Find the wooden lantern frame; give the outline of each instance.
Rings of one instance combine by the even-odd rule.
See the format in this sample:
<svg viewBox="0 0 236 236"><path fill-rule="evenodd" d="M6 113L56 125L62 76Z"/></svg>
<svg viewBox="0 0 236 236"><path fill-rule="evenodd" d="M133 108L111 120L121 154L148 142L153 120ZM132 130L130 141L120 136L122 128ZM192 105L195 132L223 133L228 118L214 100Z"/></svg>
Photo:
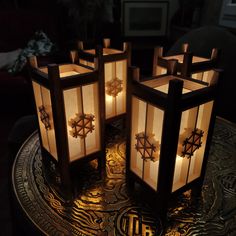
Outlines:
<svg viewBox="0 0 236 236"><path fill-rule="evenodd" d="M42 156L45 162L46 168L50 168L50 163L51 161L58 166L60 177L60 191L64 196L66 198L70 199L74 197L74 189L72 177L72 172L78 168L82 163L97 159L98 163L98 170L101 177L105 164L105 154L104 131L104 127L105 123L103 106L101 106L102 102L99 95L102 88L100 84L101 78L99 71L101 66L101 52L98 48L96 51L95 64L95 68L90 68L90 67L78 64L74 64L74 53L71 51L71 56L72 62L67 64L50 64L45 67L39 67L36 56L29 58L29 68L33 90L34 88L34 83L40 86L40 89L44 88L49 91L48 95L51 105L51 113L53 126L54 128L57 159L49 150L44 147L41 130L39 133L41 146ZM98 119L96 139L98 139L99 145L98 150L87 154L85 149L84 154L75 160L70 160L69 134L67 129L68 123L73 121L67 120L66 113L65 92L75 88L80 90L81 96L81 104L78 102L81 106L87 102L83 100L84 87L89 86L96 86L97 101L94 102L97 110ZM85 132L83 127L80 136L86 136L86 132L91 132L95 128L92 124L94 118L92 116L88 118L83 112L84 107L82 110L82 118L83 122L82 126L86 128L85 120L90 122L91 129ZM39 111L35 100L36 109L38 116L38 122L42 121L42 115L44 120L47 120L48 114L43 111ZM43 122L46 129L47 127L44 122ZM84 148L86 149L85 144L84 140ZM77 137L78 133L74 135Z"/></svg>
<svg viewBox="0 0 236 236"><path fill-rule="evenodd" d="M102 66L100 68L100 75L101 79L100 83L103 88L103 93L102 91L100 95L103 102L105 113L105 123L109 123L121 118L125 119L126 115L126 100L128 73L128 68L131 64L131 44L127 42L123 43L123 49L116 49L111 47L111 42L109 38L105 38L107 39L103 39L103 47L100 46L102 51L102 55L101 62ZM124 90L124 93L122 101L124 107L123 111L118 113L114 107L116 107L116 103L112 105L112 109L115 109L115 114L108 116L106 100L106 64L113 63L121 62L126 60L126 71L124 75L125 79L122 78L120 79L116 77L119 81L122 80L122 86ZM85 48L85 42L79 41L78 44L78 55L80 55L85 59L81 60L75 60L75 63L79 62L79 63L91 66L93 67L95 58L94 49L89 48Z"/></svg>
<svg viewBox="0 0 236 236"><path fill-rule="evenodd" d="M208 82L208 78L204 78L204 72L209 71L213 71L218 65L219 57L220 53L219 49L215 48L212 49L210 58L207 58L196 56L191 52L189 50L189 45L190 44L186 43L182 45L182 49L181 53L174 55L167 56L163 56L163 47L154 47L153 68L152 75L155 76L163 74L167 73L166 72L162 73L162 71L163 67L167 71L168 61L174 59L178 61L177 66L177 70L178 74L185 76L194 78L193 74L196 74L196 79L203 81ZM208 76L212 76L211 74Z"/></svg>
<svg viewBox="0 0 236 236"><path fill-rule="evenodd" d="M139 76L139 68L129 68L129 78L127 105L128 110L127 119L127 135L126 158L126 172L127 182L132 189L135 182L139 183L144 191L141 191L142 198L150 203L155 209L157 214L165 219L168 206L168 201L174 196L191 188L200 189L203 183L212 135L215 118L215 102L217 91L217 83L220 73L216 70L210 84L208 83L177 75L177 62L173 60L168 62L167 74L148 78L144 78L141 83ZM175 170L175 162L177 162L177 155L180 131L181 118L182 112L210 102L212 102L212 112L209 118L208 134L205 143L205 147L202 164L199 177L189 182L186 180L186 184L176 190L173 191ZM141 152L146 148L146 152L149 156L150 162L157 158L150 150L154 151L159 148L159 161L158 172L156 178L155 186L151 186L145 179L145 166L143 165L141 175L132 165L132 155L134 149L137 159L139 154L140 142L143 146ZM134 148L133 126L133 122L136 123L140 116L140 106L136 106L136 101L141 101L146 104L146 116L144 113L141 120L146 119L145 128L145 135L136 135L137 142ZM157 126L161 133L161 138L158 142L143 140L147 137L146 132L148 129L148 121L151 121L153 126ZM156 119L148 117L148 105L163 111L163 122L161 128ZM158 86L164 83L168 85L168 92L164 92L156 90L152 86ZM183 85L190 86L191 82L193 87L193 91L182 94ZM145 154L142 154L143 164L146 160ZM134 121L132 117L132 112L134 115ZM160 115L160 113L155 114Z"/></svg>

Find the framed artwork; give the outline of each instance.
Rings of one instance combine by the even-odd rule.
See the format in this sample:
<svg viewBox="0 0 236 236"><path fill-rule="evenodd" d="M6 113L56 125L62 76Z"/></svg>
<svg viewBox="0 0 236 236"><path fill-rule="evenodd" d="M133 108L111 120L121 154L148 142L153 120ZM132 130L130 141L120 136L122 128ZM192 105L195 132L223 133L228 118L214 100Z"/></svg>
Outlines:
<svg viewBox="0 0 236 236"><path fill-rule="evenodd" d="M231 28L236 28L236 0L223 0L221 10L219 21L219 23L222 27L223 26Z"/></svg>
<svg viewBox="0 0 236 236"><path fill-rule="evenodd" d="M166 33L168 21L168 1L129 1L124 1L123 4L122 21L123 19L123 33L125 37L140 36L164 36Z"/></svg>

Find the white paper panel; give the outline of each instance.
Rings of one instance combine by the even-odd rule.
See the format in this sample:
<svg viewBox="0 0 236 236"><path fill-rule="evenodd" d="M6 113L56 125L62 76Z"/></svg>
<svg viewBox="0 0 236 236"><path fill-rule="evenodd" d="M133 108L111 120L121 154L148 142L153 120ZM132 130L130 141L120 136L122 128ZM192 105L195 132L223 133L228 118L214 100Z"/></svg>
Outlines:
<svg viewBox="0 0 236 236"><path fill-rule="evenodd" d="M98 88L97 84L93 84L91 85L83 86L82 90L83 98L83 103L84 113L87 114L91 114L95 116L94 123L95 127L92 133L88 133L86 138L85 139L86 153L87 155L94 152L98 151L100 148L100 138L99 140L100 133L99 135L100 130L99 123L100 123L99 119L98 102Z"/></svg>
<svg viewBox="0 0 236 236"><path fill-rule="evenodd" d="M177 156L175 165L174 174L173 184L172 188L172 192L173 192L180 188L186 184L187 172L188 163L189 163L188 159Z"/></svg>
<svg viewBox="0 0 236 236"><path fill-rule="evenodd" d="M106 111L106 119L115 116L116 112L115 102L115 98L106 94L106 82L110 81L111 80L115 77L115 63L105 63L104 67L105 79L105 91L104 91L106 95L105 99L106 105L105 103Z"/></svg>
<svg viewBox="0 0 236 236"><path fill-rule="evenodd" d="M200 81L204 80L203 79L203 75L206 73L200 72L198 73L191 74L193 75L191 77Z"/></svg>
<svg viewBox="0 0 236 236"><path fill-rule="evenodd" d="M167 69L158 65L156 67L156 74L154 75L161 75L166 74L167 70Z"/></svg>
<svg viewBox="0 0 236 236"><path fill-rule="evenodd" d="M135 149L136 139L136 134L140 133L141 132L145 132L146 114L146 103L140 100L133 96L132 101L132 114L131 141L131 170L135 173L141 178L142 178L143 166L143 161L141 157L141 154Z"/></svg>
<svg viewBox="0 0 236 236"><path fill-rule="evenodd" d="M94 68L94 63L84 60L80 59L79 62L83 65L89 66L93 68Z"/></svg>
<svg viewBox="0 0 236 236"><path fill-rule="evenodd" d="M208 134L209 125L212 111L213 101L209 102L200 106L198 116L197 122L197 126L196 127L204 132L202 139L202 143L201 147L197 150L195 151L194 155L191 159L190 170L188 182L190 182L195 179L199 177L201 173L202 164L205 150L207 136Z"/></svg>
<svg viewBox="0 0 236 236"><path fill-rule="evenodd" d="M165 84L157 87L155 87L155 89L165 93L168 94L169 84ZM182 93L183 94L190 92L192 90L190 90L183 88Z"/></svg>
<svg viewBox="0 0 236 236"><path fill-rule="evenodd" d="M212 70L208 71L205 71L203 75L203 81L209 83L211 83L213 77L215 72Z"/></svg>
<svg viewBox="0 0 236 236"><path fill-rule="evenodd" d="M72 89L66 90L62 93L64 93L64 100L66 117L67 125L67 129L68 141L69 149L70 161L73 161L80 158L84 156L84 140L79 137L75 138L71 136L70 132L71 128L68 122L76 117L76 114L81 114L82 112L81 93L81 89L79 88L76 88Z"/></svg>
<svg viewBox="0 0 236 236"><path fill-rule="evenodd" d="M157 90L165 93L168 94L168 92L169 84L166 84L159 86L155 88Z"/></svg>
<svg viewBox="0 0 236 236"><path fill-rule="evenodd" d="M41 87L42 101L44 105L46 111L49 115L51 128L48 130L47 131L48 141L49 147L49 151L54 158L57 159L57 155L56 144L55 134L53 118L52 107L51 102L50 91L44 87L42 85Z"/></svg>
<svg viewBox="0 0 236 236"><path fill-rule="evenodd" d="M146 129L146 133L150 138L151 141L153 137L153 144L156 145L157 149L155 156L157 156L158 160L154 162L150 160L145 163L144 170L144 181L148 184L154 189L157 190L157 185L159 169L159 161L160 149L159 147L161 142L162 134L163 118L164 114L163 110L161 110L149 104L148 107L148 111ZM155 140L158 143L154 143Z"/></svg>
<svg viewBox="0 0 236 236"><path fill-rule="evenodd" d="M197 115L197 110L198 108L196 107L183 112L182 113L180 128L178 144L177 156L175 166L174 177L173 181L172 192L178 189L186 184L188 175L188 170L190 159L181 157L183 148L183 143L186 138L190 137L191 134L195 127Z"/></svg>
<svg viewBox="0 0 236 236"><path fill-rule="evenodd" d="M39 123L40 132L42 140L42 144L45 149L57 160L57 152L56 147L55 134L53 120L50 98L50 91L37 83L33 81L33 83L32 81L35 99L37 110L37 112ZM46 129L43 123L41 122L40 115L38 108L43 105L44 106L47 113L49 114L50 120L51 129L47 130Z"/></svg>
<svg viewBox="0 0 236 236"><path fill-rule="evenodd" d="M106 115L106 119L113 117L115 113L115 98L113 98L113 97L106 94L105 97Z"/></svg>
<svg viewBox="0 0 236 236"><path fill-rule="evenodd" d="M126 97L126 93L127 92L123 91L121 92L115 97L116 101L115 106L116 104L116 109L115 109L116 111L115 116L122 114L124 114L126 110L125 106L125 102L124 101L126 100L124 96L125 95Z"/></svg>
<svg viewBox="0 0 236 236"><path fill-rule="evenodd" d="M122 60L124 61L117 61L116 64L116 77L121 80L122 80L122 84L123 88L122 92L118 94L119 95L115 98L117 99L116 103L117 109L116 107L117 113L116 115L122 114L126 112L126 93L127 75L127 60Z"/></svg>
<svg viewBox="0 0 236 236"><path fill-rule="evenodd" d="M39 84L33 81L32 83L33 87L35 100L37 111L38 118L40 131L42 142L43 147L49 152L49 145L48 141L47 132L44 125L41 121L40 118L40 114L38 108L43 105L41 93L41 89Z"/></svg>
<svg viewBox="0 0 236 236"><path fill-rule="evenodd" d="M157 190L157 185L159 169L159 160L158 160L154 162L150 160L149 160L145 162L144 163L144 178L143 180L151 187L155 190Z"/></svg>

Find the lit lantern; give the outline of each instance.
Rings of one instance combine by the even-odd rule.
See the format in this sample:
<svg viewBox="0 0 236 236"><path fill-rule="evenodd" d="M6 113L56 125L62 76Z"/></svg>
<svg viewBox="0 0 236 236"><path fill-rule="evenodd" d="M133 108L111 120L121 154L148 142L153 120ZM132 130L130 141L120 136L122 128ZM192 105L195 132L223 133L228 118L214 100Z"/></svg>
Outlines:
<svg viewBox="0 0 236 236"><path fill-rule="evenodd" d="M174 59L168 62L167 74L153 77L151 79L139 81L139 72L138 68L130 68L130 81L128 85L128 101L127 106L128 110L127 137L127 167L127 180L131 187L136 181L144 188L143 195L148 200L155 206L157 212L162 215L166 213L168 199L175 194L194 186L201 187L204 176L212 133L215 115L215 100L217 89L218 71L215 71L210 84L208 83L177 75L177 63Z"/></svg>
<svg viewBox="0 0 236 236"><path fill-rule="evenodd" d="M99 84L99 75L98 71L99 64L97 59L95 63L95 69L75 64L51 64L46 67L38 67L36 56L29 59L31 78L38 118L42 152L42 156L46 159L46 163L52 160L58 167L62 189L67 197L72 197L72 188L71 169L81 162L88 161L94 159L98 159L98 168L101 173L102 163L105 158L104 137L104 122L102 119L104 111L100 106L101 102L99 94L100 85Z"/></svg>
<svg viewBox="0 0 236 236"><path fill-rule="evenodd" d="M213 47L210 58L206 58L198 56L193 55L189 50L189 46L187 43L182 45L182 53L175 55L167 56L163 56L163 48L161 47L157 47L154 49L153 68L153 76L157 75L161 75L166 73L168 61L174 59L178 61L177 69L178 73L179 74L193 78L201 81L208 82L209 82L211 78L214 73L214 68L217 68L217 66L219 55L219 50Z"/></svg>
<svg viewBox="0 0 236 236"><path fill-rule="evenodd" d="M126 112L126 102L127 80L127 69L130 64L130 47L128 43L124 43L122 50L115 49L110 47L110 39L104 39L103 42L104 44L102 61L103 67L100 72L102 76L101 84L104 88L103 89L103 94L101 94L101 98L103 99L105 108L105 117L107 123L115 119L123 117L124 119ZM87 57L85 60L81 59L78 61L82 64L90 66L94 66L95 49L84 49L84 43L80 41L78 44L80 54L87 55Z"/></svg>

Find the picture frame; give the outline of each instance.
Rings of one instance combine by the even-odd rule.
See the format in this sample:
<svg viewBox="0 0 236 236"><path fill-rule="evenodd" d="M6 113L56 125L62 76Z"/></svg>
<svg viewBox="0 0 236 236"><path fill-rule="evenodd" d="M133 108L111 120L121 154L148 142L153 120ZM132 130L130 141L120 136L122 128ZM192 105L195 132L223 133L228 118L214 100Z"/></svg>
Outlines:
<svg viewBox="0 0 236 236"><path fill-rule="evenodd" d="M124 1L123 3L122 16L123 34L125 37L148 36L165 36L167 31L168 19L168 15L169 1L143 1L137 0L139 1Z"/></svg>
<svg viewBox="0 0 236 236"><path fill-rule="evenodd" d="M223 0L222 4L221 9L219 20L219 25L230 28L236 28L236 0Z"/></svg>

